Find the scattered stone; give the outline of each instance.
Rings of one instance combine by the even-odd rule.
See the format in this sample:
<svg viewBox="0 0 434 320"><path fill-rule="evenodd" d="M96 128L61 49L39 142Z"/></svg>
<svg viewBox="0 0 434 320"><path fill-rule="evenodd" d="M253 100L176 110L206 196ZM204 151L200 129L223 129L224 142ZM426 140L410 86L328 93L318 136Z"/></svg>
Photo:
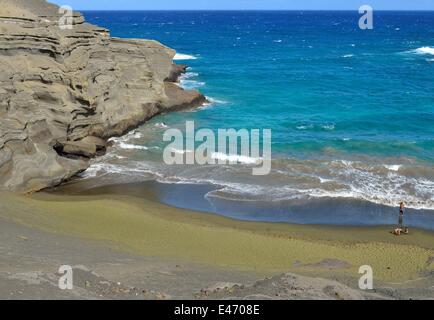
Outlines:
<svg viewBox="0 0 434 320"><path fill-rule="evenodd" d="M205 299L297 299L331 299L340 300L383 299L384 297L374 293L366 293L348 287L340 283L335 281L317 278L312 278L289 274L284 274L275 277L257 281L251 285L246 286L234 285L230 286L224 283L219 283L206 289L201 290L195 297Z"/></svg>

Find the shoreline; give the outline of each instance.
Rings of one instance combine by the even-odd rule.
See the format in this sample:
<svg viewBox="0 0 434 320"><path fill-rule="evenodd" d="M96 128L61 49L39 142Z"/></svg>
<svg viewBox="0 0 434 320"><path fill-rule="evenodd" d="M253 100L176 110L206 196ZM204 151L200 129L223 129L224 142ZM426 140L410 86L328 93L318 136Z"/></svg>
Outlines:
<svg viewBox="0 0 434 320"><path fill-rule="evenodd" d="M65 22L58 6L42 0L2 0L0 23L2 34L0 106L0 299L118 299L143 300L189 299L264 300L282 299L345 300L376 299L434 299L434 154L427 89L433 83L427 68L433 48L414 42L414 35L430 27L416 15L388 15L386 20L407 25L406 29L379 23L384 39L374 37L369 47L364 36L349 37L353 28L344 16L336 25L337 16L301 17L297 24L263 14L259 16L134 15L126 14L90 15L91 24L77 11ZM161 159L167 152L168 132L181 129L183 145L172 148L172 154L196 156L197 135L183 134L186 118L212 133L225 127L235 130L273 130L273 141L251 134L249 155L242 144L221 149L223 140L205 139L220 152L206 155L215 160L239 159L237 167L220 163L171 166ZM274 151L267 176L252 176L251 166L266 155L264 144ZM404 224L410 228L409 234L397 236L392 233L398 222L398 207L392 207L406 201ZM62 290L59 281L65 266L73 269L73 290ZM374 289L366 291L359 286L363 271L372 269ZM363 92L371 79L374 74L379 85L367 100ZM356 63L366 72L355 77ZM330 24L327 38L318 31ZM196 114L172 113L185 109ZM177 52L162 43L169 44L185 54ZM255 144L265 152L253 152ZM142 39L148 35L160 41ZM110 36L110 27L119 37Z"/></svg>
<svg viewBox="0 0 434 320"><path fill-rule="evenodd" d="M191 211L196 211L224 217L238 221L323 226L341 227L388 228L392 231L398 222L398 208L374 203L360 199L330 197L294 200L270 201L236 199L208 196L225 187L223 185L178 183L164 183L153 179L134 182L116 182L115 178L102 181L98 177L89 179L78 178L60 186L45 191L55 194L76 196L89 194L94 195L112 194L139 197L146 192L148 199L152 193L152 200L168 206ZM404 222L410 229L417 229L434 232L434 210L406 208Z"/></svg>
<svg viewBox="0 0 434 320"><path fill-rule="evenodd" d="M27 299L37 295L43 299L256 299L423 299L434 296L434 233L413 228L410 235L398 237L390 234L388 227L351 227L239 221L213 214L175 208L157 202L152 192L124 195L100 191L77 195L41 192L30 195L0 193L0 228L4 229L2 240L4 254L0 260L0 298ZM77 287L69 294L58 290L56 269L64 263L73 266ZM374 291L363 291L358 288L359 268L362 264L372 266L374 273Z"/></svg>
<svg viewBox="0 0 434 320"><path fill-rule="evenodd" d="M12 196L7 208L0 211L3 217L34 228L91 240L102 241L108 245L123 251L141 255L179 259L196 263L202 263L241 271L271 274L290 272L309 276L330 278L353 279L353 285L358 277L358 268L362 265L372 265L377 281L389 285L404 285L407 281L411 283L432 278L430 274L434 268L434 233L412 228L411 236L394 237L385 226L373 228L293 225L284 223L267 223L238 221L211 214L173 208L154 201L148 194L141 199L133 196L105 195L69 196L40 193L31 196Z"/></svg>

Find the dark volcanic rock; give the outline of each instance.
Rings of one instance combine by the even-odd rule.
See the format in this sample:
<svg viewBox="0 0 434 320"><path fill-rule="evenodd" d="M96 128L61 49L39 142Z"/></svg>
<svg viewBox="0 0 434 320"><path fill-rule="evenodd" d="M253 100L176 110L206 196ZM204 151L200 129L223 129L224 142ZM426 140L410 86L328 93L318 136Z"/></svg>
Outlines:
<svg viewBox="0 0 434 320"><path fill-rule="evenodd" d="M171 82L177 82L180 76L186 72L188 67L187 65L183 65L173 64L171 72L169 76L166 80L166 81Z"/></svg>

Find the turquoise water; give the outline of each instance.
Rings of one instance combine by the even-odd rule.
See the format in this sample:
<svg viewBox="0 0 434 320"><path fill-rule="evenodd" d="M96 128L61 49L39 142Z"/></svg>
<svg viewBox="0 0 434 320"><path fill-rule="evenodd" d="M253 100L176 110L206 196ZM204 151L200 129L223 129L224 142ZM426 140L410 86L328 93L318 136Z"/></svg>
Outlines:
<svg viewBox="0 0 434 320"><path fill-rule="evenodd" d="M117 140L117 148L91 168L88 177L113 175L126 181L154 178L161 182L210 184L218 187L205 194L206 200L221 199L241 202L260 201L265 209L267 202L331 199L349 199L393 207L405 200L409 208L434 210L434 12L379 12L375 14L374 29L362 31L358 27L358 12L84 12L88 21L109 28L112 36L155 39L177 50L179 62L191 66L181 83L184 87L198 89L208 97L212 104L193 112L174 113L158 117L125 138ZM165 166L161 160L163 126L182 128L187 120L194 120L197 127L217 128L272 128L273 165L271 175L253 178L248 164L233 166Z"/></svg>

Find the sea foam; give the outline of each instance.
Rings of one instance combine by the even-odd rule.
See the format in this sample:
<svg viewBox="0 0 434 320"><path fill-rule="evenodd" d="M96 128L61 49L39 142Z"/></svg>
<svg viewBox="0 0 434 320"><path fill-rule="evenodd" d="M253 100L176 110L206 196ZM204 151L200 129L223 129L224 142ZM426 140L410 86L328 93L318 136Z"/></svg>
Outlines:
<svg viewBox="0 0 434 320"><path fill-rule="evenodd" d="M168 125L164 124L166 123L160 122L158 124L157 122L154 126L157 128L163 129L168 128Z"/></svg>
<svg viewBox="0 0 434 320"><path fill-rule="evenodd" d="M142 146L130 144L124 142L120 142L119 145L120 148L130 150L147 150L149 149L145 146Z"/></svg>
<svg viewBox="0 0 434 320"><path fill-rule="evenodd" d="M206 98L209 102L209 104L227 104L228 102L224 100L221 100L217 99L207 96L206 97Z"/></svg>
<svg viewBox="0 0 434 320"><path fill-rule="evenodd" d="M194 80L194 78L199 76L199 73L189 72L188 73L181 75L180 79L179 80L179 84L182 88L187 89L196 89L205 86L206 84L205 82Z"/></svg>
<svg viewBox="0 0 434 320"><path fill-rule="evenodd" d="M385 166L388 170L395 171L399 171L399 169L403 166L399 165L385 165Z"/></svg>
<svg viewBox="0 0 434 320"><path fill-rule="evenodd" d="M422 48L415 49L413 52L417 54L425 54L434 55L434 48L432 47L420 47Z"/></svg>
<svg viewBox="0 0 434 320"><path fill-rule="evenodd" d="M173 60L195 60L198 58L196 57L191 55L179 53L176 53L175 58L174 56Z"/></svg>
<svg viewBox="0 0 434 320"><path fill-rule="evenodd" d="M211 156L212 159L226 161L230 162L234 162L246 164L256 164L260 162L260 159L247 156L239 155L223 154L225 153L213 152Z"/></svg>

